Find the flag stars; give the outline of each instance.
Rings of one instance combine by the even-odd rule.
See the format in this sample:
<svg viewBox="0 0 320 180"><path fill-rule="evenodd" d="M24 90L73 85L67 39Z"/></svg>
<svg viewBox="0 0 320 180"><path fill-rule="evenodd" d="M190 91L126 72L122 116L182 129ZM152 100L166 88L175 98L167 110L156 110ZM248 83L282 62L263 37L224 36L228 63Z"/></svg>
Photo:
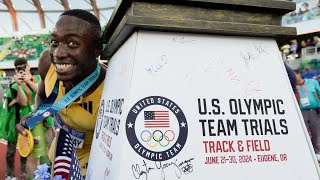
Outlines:
<svg viewBox="0 0 320 180"><path fill-rule="evenodd" d="M155 112L149 111L145 111L144 113L145 119L154 119L155 114L153 113Z"/></svg>
<svg viewBox="0 0 320 180"><path fill-rule="evenodd" d="M128 128L133 128L133 124L130 122L126 125L128 125Z"/></svg>
<svg viewBox="0 0 320 180"><path fill-rule="evenodd" d="M186 125L186 123L184 122L182 122L180 123L181 127L185 127Z"/></svg>

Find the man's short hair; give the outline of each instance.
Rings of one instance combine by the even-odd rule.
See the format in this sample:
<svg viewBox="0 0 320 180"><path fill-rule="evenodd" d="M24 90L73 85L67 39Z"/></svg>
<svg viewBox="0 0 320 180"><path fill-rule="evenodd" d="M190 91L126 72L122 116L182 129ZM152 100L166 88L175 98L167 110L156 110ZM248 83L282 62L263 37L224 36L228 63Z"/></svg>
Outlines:
<svg viewBox="0 0 320 180"><path fill-rule="evenodd" d="M297 74L301 74L302 70L300 68L293 71L296 73Z"/></svg>
<svg viewBox="0 0 320 180"><path fill-rule="evenodd" d="M27 64L27 59L23 58L17 58L14 62L14 66L17 67L17 66Z"/></svg>
<svg viewBox="0 0 320 180"><path fill-rule="evenodd" d="M59 16L61 16L65 15L72 16L79 18L90 23L92 30L96 33L94 33L99 39L101 36L101 26L99 21L96 16L95 16L91 13L88 11L80 9L73 9L66 11Z"/></svg>

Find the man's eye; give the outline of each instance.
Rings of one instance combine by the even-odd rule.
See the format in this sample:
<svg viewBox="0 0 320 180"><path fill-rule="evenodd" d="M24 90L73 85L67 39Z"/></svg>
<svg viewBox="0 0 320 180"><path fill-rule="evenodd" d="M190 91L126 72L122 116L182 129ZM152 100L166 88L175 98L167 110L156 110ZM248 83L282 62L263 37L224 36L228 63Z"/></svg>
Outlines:
<svg viewBox="0 0 320 180"><path fill-rule="evenodd" d="M78 45L78 43L74 41L70 41L69 43L68 41L68 46L74 47Z"/></svg>
<svg viewBox="0 0 320 180"><path fill-rule="evenodd" d="M51 40L50 43L51 46L58 46L58 42L55 40Z"/></svg>

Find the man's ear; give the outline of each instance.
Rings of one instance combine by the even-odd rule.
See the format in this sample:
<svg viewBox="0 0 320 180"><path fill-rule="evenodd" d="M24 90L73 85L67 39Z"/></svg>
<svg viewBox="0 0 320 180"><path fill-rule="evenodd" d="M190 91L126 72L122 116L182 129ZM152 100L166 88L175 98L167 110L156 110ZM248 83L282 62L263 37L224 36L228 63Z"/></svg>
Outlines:
<svg viewBox="0 0 320 180"><path fill-rule="evenodd" d="M101 38L100 38L97 43L96 56L97 57L101 55L103 47Z"/></svg>

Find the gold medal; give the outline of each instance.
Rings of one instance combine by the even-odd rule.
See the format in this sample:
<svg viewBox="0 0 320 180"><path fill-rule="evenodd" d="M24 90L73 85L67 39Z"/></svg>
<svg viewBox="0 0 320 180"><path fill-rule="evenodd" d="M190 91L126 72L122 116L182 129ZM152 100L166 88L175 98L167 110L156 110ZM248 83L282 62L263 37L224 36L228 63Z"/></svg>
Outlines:
<svg viewBox="0 0 320 180"><path fill-rule="evenodd" d="M22 157L26 157L32 152L34 145L34 141L33 136L30 130L25 129L26 133L27 131L27 136L23 136L23 135L19 133L18 136L17 143L17 147L19 152Z"/></svg>

